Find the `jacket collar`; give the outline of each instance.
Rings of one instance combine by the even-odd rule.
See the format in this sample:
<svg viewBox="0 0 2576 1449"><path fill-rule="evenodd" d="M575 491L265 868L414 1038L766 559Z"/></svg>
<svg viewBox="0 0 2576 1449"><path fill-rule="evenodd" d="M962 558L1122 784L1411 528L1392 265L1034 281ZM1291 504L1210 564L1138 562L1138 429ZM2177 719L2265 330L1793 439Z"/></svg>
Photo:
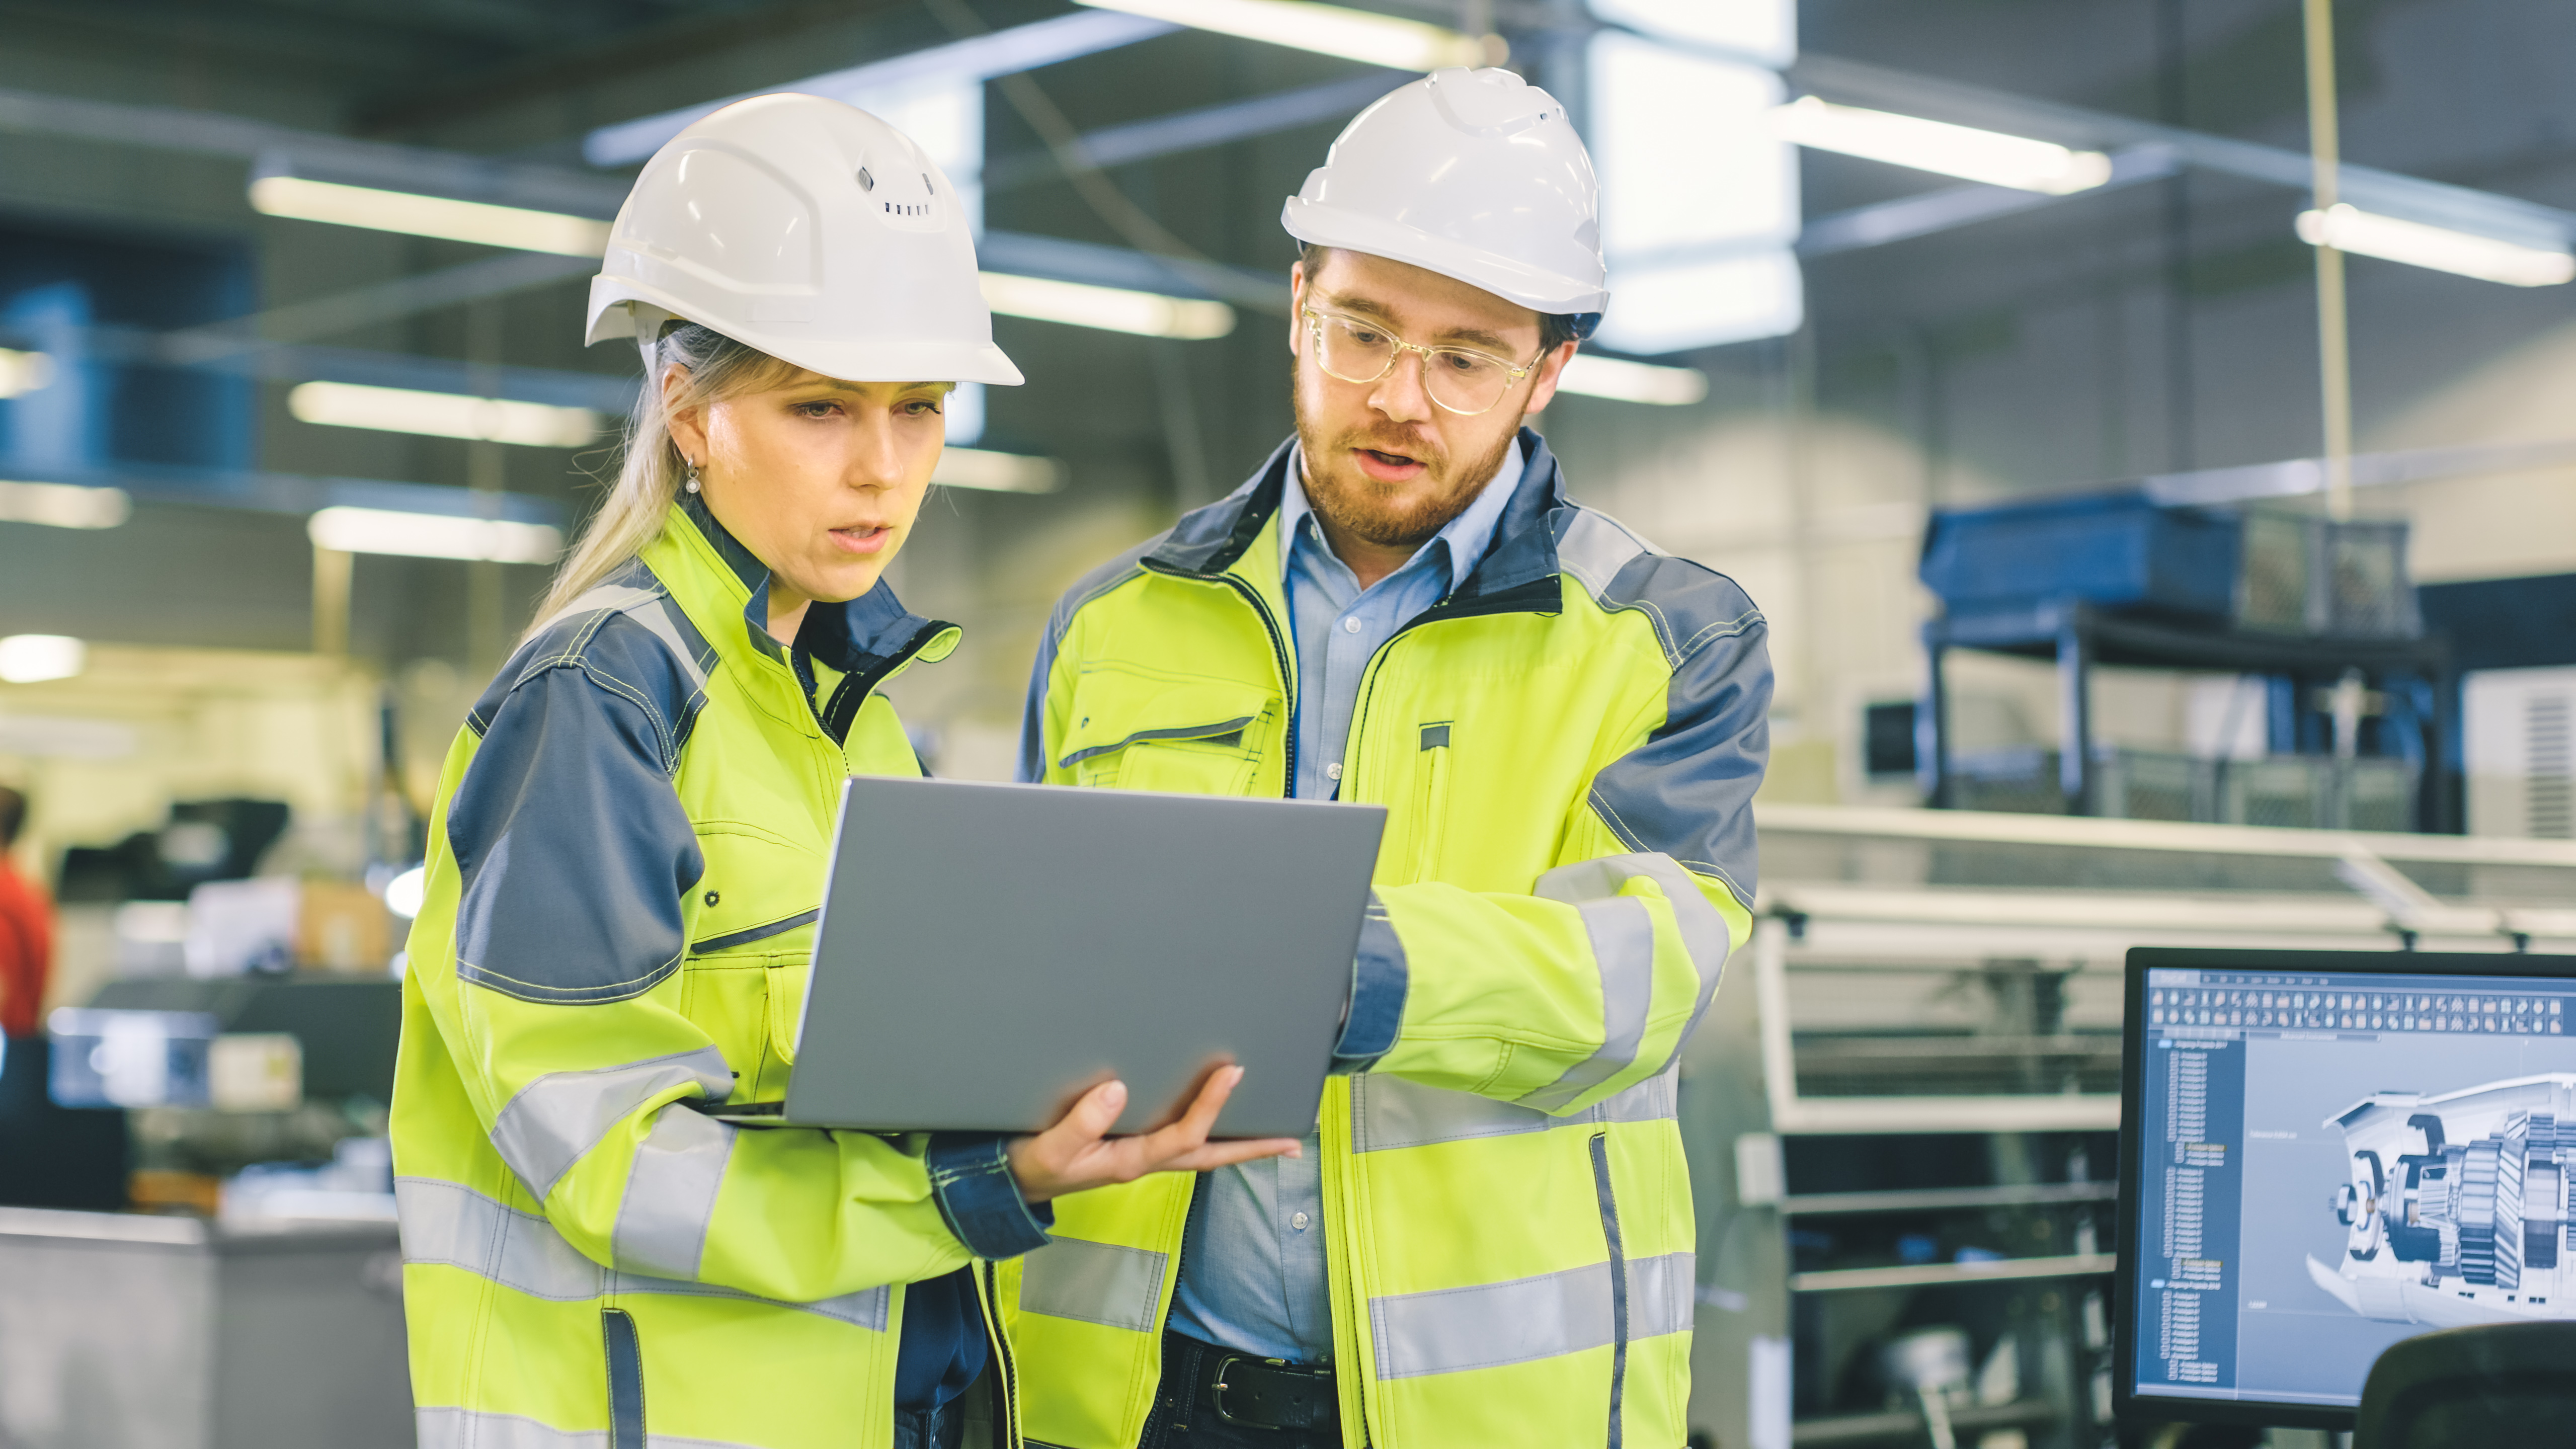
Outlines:
<svg viewBox="0 0 2576 1449"><path fill-rule="evenodd" d="M946 626L909 612L896 597L890 585L881 580L867 593L840 606L818 602L808 609L794 642L795 649L844 674L869 675L910 653ZM675 505L673 519L686 519L749 594L741 613L746 641L765 658L792 664L788 651L767 630L770 571L753 553L718 522L700 495L682 492Z"/></svg>
<svg viewBox="0 0 2576 1449"><path fill-rule="evenodd" d="M1539 434L1525 426L1518 435L1525 459L1522 479L1494 530L1492 543L1451 599L1456 606L1489 599L1557 575L1558 514L1570 514L1559 465ZM1148 565L1169 572L1206 576L1222 573L1240 559L1278 513L1297 450L1294 436L1279 445L1260 470L1227 497L1185 515L1144 560Z"/></svg>

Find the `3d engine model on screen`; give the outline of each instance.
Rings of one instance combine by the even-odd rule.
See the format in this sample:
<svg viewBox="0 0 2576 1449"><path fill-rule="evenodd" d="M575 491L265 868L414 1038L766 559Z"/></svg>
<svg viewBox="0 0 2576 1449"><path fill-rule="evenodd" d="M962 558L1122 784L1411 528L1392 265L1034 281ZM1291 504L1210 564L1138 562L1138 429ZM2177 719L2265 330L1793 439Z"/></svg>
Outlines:
<svg viewBox="0 0 2576 1449"><path fill-rule="evenodd" d="M2351 1177L2334 1192L2333 1209L2349 1233L2339 1269L2308 1257L2310 1277L2354 1312L2373 1319L2446 1327L2524 1318L2576 1318L2576 1225L2571 1225L2569 1193L2576 1177L2576 1074L2559 1073L2506 1079L2436 1096L2397 1092L2377 1092L2325 1124L2343 1129Z"/></svg>

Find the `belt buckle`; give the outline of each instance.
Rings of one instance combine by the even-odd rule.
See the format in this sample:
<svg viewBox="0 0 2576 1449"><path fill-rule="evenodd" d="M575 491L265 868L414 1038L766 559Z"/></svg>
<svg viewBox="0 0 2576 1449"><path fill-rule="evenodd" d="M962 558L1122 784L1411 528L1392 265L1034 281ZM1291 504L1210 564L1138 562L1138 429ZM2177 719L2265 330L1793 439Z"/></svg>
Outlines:
<svg viewBox="0 0 2576 1449"><path fill-rule="evenodd" d="M1230 1386L1225 1382L1226 1374L1234 1365L1251 1362L1241 1356L1229 1354L1220 1358L1217 1369L1211 1379L1211 1402L1219 1421L1227 1424L1248 1427L1269 1427L1265 1425L1254 1425L1248 1420L1237 1419L1226 1407L1225 1395Z"/></svg>

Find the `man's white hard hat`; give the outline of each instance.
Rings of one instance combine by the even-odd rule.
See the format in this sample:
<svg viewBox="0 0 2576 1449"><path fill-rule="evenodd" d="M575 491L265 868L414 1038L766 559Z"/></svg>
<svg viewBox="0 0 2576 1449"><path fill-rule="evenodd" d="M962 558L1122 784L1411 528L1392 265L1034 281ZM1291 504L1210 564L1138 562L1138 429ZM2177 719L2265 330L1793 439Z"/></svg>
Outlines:
<svg viewBox="0 0 2576 1449"><path fill-rule="evenodd" d="M735 103L700 119L664 145L645 166L619 213L590 295L586 343L631 338L650 352L666 320L684 319L814 373L849 381L942 381L1020 384L1023 375L994 344L967 217L952 186L917 144L893 126L850 105L802 94L772 94Z"/></svg>
<svg viewBox="0 0 2576 1449"><path fill-rule="evenodd" d="M1507 70L1450 68L1434 72L1378 100L1352 120L1282 213L1284 229L1305 243L1363 252L1427 268L1547 314L1598 314L1609 297L1599 235L1597 184L1590 158L1559 100Z"/></svg>

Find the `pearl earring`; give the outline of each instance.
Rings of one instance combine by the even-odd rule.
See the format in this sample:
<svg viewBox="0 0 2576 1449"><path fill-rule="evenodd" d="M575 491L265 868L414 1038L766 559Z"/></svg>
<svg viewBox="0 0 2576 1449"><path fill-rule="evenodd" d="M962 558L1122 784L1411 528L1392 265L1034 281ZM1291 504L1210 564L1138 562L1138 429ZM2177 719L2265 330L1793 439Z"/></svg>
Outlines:
<svg viewBox="0 0 2576 1449"><path fill-rule="evenodd" d="M700 492L700 482L698 466L695 461L688 461L688 471L684 484L685 490L692 495Z"/></svg>

